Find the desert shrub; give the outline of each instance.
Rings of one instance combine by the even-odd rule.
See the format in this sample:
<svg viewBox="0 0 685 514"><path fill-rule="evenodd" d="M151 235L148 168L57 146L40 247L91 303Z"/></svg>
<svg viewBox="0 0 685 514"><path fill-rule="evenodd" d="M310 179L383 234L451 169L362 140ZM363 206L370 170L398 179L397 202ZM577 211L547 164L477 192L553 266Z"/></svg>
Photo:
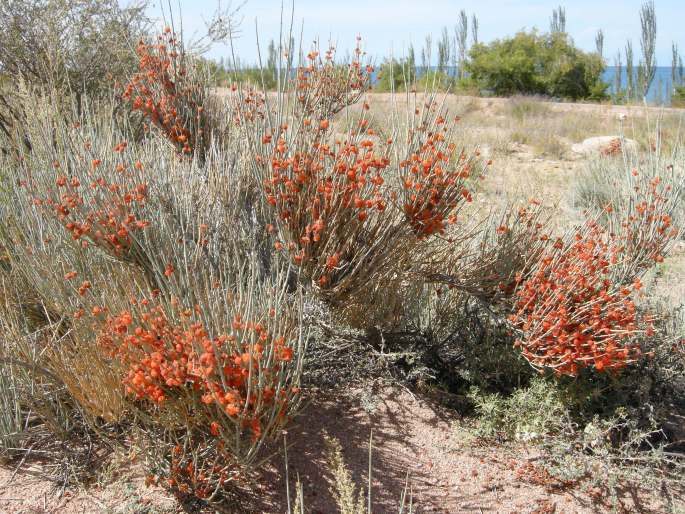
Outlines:
<svg viewBox="0 0 685 514"><path fill-rule="evenodd" d="M514 130L510 135L510 140L515 143L526 145L531 142L531 135L526 131Z"/></svg>
<svg viewBox="0 0 685 514"><path fill-rule="evenodd" d="M409 269L412 251L432 237L444 233L463 205L473 198L465 184L471 173L482 165L448 141L455 125L431 98L423 107L417 107L405 134L389 129L390 137L381 139L367 120L368 100L364 101L361 117L345 117L343 136L332 132L331 117L358 100L368 88L371 69L360 61L361 50L357 47L356 58L346 67L334 64L332 49L327 52L323 60L315 49L298 71L294 83L285 83L297 94L295 102L281 102L275 111L262 92L248 91L236 96L235 113L253 155L250 161L254 174L262 180L266 202L272 208L275 248L287 255L298 268L304 282L312 284L315 292L351 319L355 311L369 316L368 305L384 296L387 284L401 284L403 270Z"/></svg>
<svg viewBox="0 0 685 514"><path fill-rule="evenodd" d="M145 34L148 22L144 15L145 3L136 3L123 7L111 0L17 0L0 6L0 28L1 38L0 51L0 71L14 80L21 77L33 84L52 84L59 89L68 88L78 94L88 94L109 93L115 81L124 81L129 73L135 70L136 62L129 45Z"/></svg>
<svg viewBox="0 0 685 514"><path fill-rule="evenodd" d="M476 437L491 441L534 442L541 451L539 464L521 466L517 471L517 477L545 487L550 491L582 485L605 494L607 504L624 494L623 488L630 483L639 484L643 487L656 487L668 483L678 488L679 476L685 464L678 450L680 444L675 433L671 432L664 423L668 418L653 405L661 403L658 396L641 397L641 404L626 394L628 387L619 392L598 376L598 382L567 383L536 377L528 386L517 389L510 395L485 394L476 388L472 389L469 396L476 406L476 417L471 420L471 430ZM613 400L607 402L607 387ZM673 410L661 404L658 409ZM638 386L630 380L631 387Z"/></svg>
<svg viewBox="0 0 685 514"><path fill-rule="evenodd" d="M541 98L522 96L518 95L508 99L506 108L507 114L511 116L521 123L524 119L536 117L544 117L550 115L550 110Z"/></svg>
<svg viewBox="0 0 685 514"><path fill-rule="evenodd" d="M623 162L602 158L601 162L612 162L620 169L625 181L624 195L601 199L602 207L595 201L588 221L585 226L553 242L527 278L522 277L517 293L515 313L511 318L517 328L527 335L520 342L524 356L535 365L549 366L559 373L576 374L579 368L590 365L598 369L623 366L639 357L641 349L633 340L641 333L654 334L649 315L641 318L635 303L642 287L641 279L648 269L661 262L680 232L673 221L680 209L676 200L682 194L683 180L674 164L666 164L658 153L651 154L634 169L625 150Z"/></svg>
<svg viewBox="0 0 685 514"><path fill-rule="evenodd" d="M510 319L524 336L515 344L522 348L523 356L535 366L548 367L557 373L576 375L580 367L591 366L598 370L622 367L636 360L642 350L630 339L641 333L652 334L653 328L648 317L640 319L633 299L642 287L639 277L639 268L633 271L634 262L628 260L626 265L632 273L625 273L618 265L629 239L616 239L599 228L596 223L590 222L583 232L579 231L568 240L558 239L551 250L542 256L528 279L523 280L518 289L515 310ZM663 258L658 250L644 257L652 259Z"/></svg>
<svg viewBox="0 0 685 514"><path fill-rule="evenodd" d="M489 44L479 44L472 47L467 68L470 75L481 87L502 96L517 94L538 94L571 99L600 99L604 97L607 86L600 80L605 65L596 54L586 54L575 47L570 39L565 33L541 34L534 32L520 32L513 37L497 40Z"/></svg>
<svg viewBox="0 0 685 514"><path fill-rule="evenodd" d="M645 190L650 189L652 181L666 184L666 189L670 185L671 189L665 192L671 198L667 203L668 211L661 214L672 216L672 225L682 228L685 212L682 206L683 191L682 186L685 175L683 167L683 150L677 145L670 150L660 143L643 155L621 144L604 155L599 155L590 160L585 168L578 176L574 184L574 201L580 207L597 211L601 211L611 206L610 212L604 212L603 216L606 220L610 214L614 217L619 213L628 212L630 216L636 215L637 204L644 208L641 202L631 202L637 193L636 187Z"/></svg>
<svg viewBox="0 0 685 514"><path fill-rule="evenodd" d="M0 5L0 74L6 83L0 89L0 130L8 140L2 146L6 151L23 143L21 138L15 139L15 130L22 127L26 121L16 98L16 90L20 87L27 89L49 85L60 92L55 98L53 108L61 107L65 98L72 96L78 100L84 96L110 95L113 85L123 82L136 68L136 60L130 51L131 45L146 33L148 22L144 14L146 3L133 3L125 7L113 0L17 0Z"/></svg>
<svg viewBox="0 0 685 514"><path fill-rule="evenodd" d="M472 389L470 397L476 408L475 433L484 438L527 439L533 433L544 454L533 481L551 487L566 487L583 483L615 500L621 493L622 484L631 481L652 487L664 481L677 484L682 468L682 431L677 420L682 412L683 364L682 344L683 328L682 313L671 306L651 305L640 282L624 287L661 259L678 233L672 222L682 179L674 169L679 163L676 153L667 157L652 153L637 159L621 147L621 157L599 157L604 172L613 174L612 180L626 180L620 191L606 191L611 197L593 198L591 209L597 217L572 243L552 239L551 245L563 253L577 243L577 251L591 254L581 259L582 278L572 279L573 286L565 289L553 277L573 278L563 264L566 257L554 256L550 262L544 254L536 262L537 270L546 263L557 271L530 285L532 295L547 295L547 306L569 319L586 323L573 345L562 348L567 338L560 323L548 319L540 312L525 319L524 331L546 322L549 346L533 357L533 364L555 359L558 365L542 365L556 374L570 374L574 377L535 378L508 391L487 393L480 387ZM589 320L577 307L559 309L558 300L570 299L590 307L582 299L589 285L592 295L607 287L607 296L591 301L592 306L600 314L612 295L616 300L615 312ZM624 312L630 328L611 336L612 326L598 335L594 331L608 323L621 322L617 315ZM623 257L602 257L617 242ZM644 356L626 367L626 360L634 349ZM640 316L647 316L647 330L638 330ZM524 294L526 308L537 302ZM607 366L621 369L620 373L605 373ZM612 282L618 284L613 295L608 293ZM604 284L592 292L593 281ZM649 317L648 312L659 312L658 316ZM621 333L630 337L622 342ZM522 356L531 360L525 349Z"/></svg>
<svg viewBox="0 0 685 514"><path fill-rule="evenodd" d="M405 333L383 335L387 351L407 351L413 364L405 374L408 379L418 382L428 379L429 385L460 395L474 385L488 392L495 391L508 392L530 380L533 370L514 347L510 327L506 319L516 287L516 277L532 268L547 244L549 228L546 219L549 215L536 199L525 205L513 204L478 215L472 211L448 234L448 240L435 249L416 266L415 279L424 286L412 293L403 312ZM413 343L397 346L403 340L413 341L406 335L414 333Z"/></svg>
<svg viewBox="0 0 685 514"><path fill-rule="evenodd" d="M227 115L220 101L211 95L209 86L213 80L213 72L207 60L196 54L188 51L184 42L173 33L171 27L167 26L162 33L155 38L140 39L136 48L139 71L129 77L121 92L121 99L133 115L133 120L125 120L132 129L131 138L137 140L141 138L135 128L141 121L143 132L158 130L181 155L193 155L203 162L212 142L221 147L221 139L227 137L228 126Z"/></svg>
<svg viewBox="0 0 685 514"><path fill-rule="evenodd" d="M239 154L230 160L210 152L207 160L179 159L161 137L130 144L125 140L128 130L107 117L107 110L85 111L74 124L47 108L49 97L34 97L24 109L31 122L27 130L34 144L17 159L4 159L1 173L9 179L0 204L3 216L2 246L7 249L10 273L22 279L33 296L29 303L45 314L41 333L19 326L15 332L25 350L14 352L15 358L47 370L93 425L133 423L156 476L172 491L218 501L226 487L254 461L263 440L278 430L298 404L303 343L296 296L281 265L258 254L266 227L254 224L259 212L248 204L250 181L233 167Z"/></svg>
<svg viewBox="0 0 685 514"><path fill-rule="evenodd" d="M547 477L543 483L551 487L584 483L614 497L621 494L622 485L630 481L650 487L666 482L677 484L685 462L682 457L682 428L678 422L685 406L682 401L685 384L685 363L682 350L684 329L682 309L656 320L657 337L643 338L641 344L649 357L615 375L585 369L581 374L582 379L537 377L507 392L488 393L478 387L473 387L468 395L475 407L472 427L475 435L482 438L516 441L534 439L542 451L540 468Z"/></svg>
<svg viewBox="0 0 685 514"><path fill-rule="evenodd" d="M493 209L484 216L471 215L471 219L463 222L459 228L463 233L462 237L453 239L436 254L437 266L430 265L423 273L425 280L443 284L450 288L464 292L492 307L504 306L508 308L509 300L515 289L518 276L528 273L538 260L548 241L550 228L545 220L545 212L539 200L531 199L524 205L513 203L498 209Z"/></svg>
<svg viewBox="0 0 685 514"><path fill-rule="evenodd" d="M540 154L556 160L563 160L568 151L568 145L557 136L548 132L544 132L540 137L536 143L535 148Z"/></svg>
<svg viewBox="0 0 685 514"><path fill-rule="evenodd" d="M472 388L468 395L474 403L476 416L475 433L478 437L490 438L502 437L520 441L538 440L545 437L561 435L572 428L568 403L569 401L555 384L544 378L537 377L532 380L528 386L515 389L509 396L503 396L497 393L490 394L484 393L476 387Z"/></svg>
<svg viewBox="0 0 685 514"><path fill-rule="evenodd" d="M51 466L50 474L61 476L63 480L82 479L97 465L98 454L106 450L106 446L90 440L91 433L86 428L86 413L80 407L79 400L71 395L74 390L53 373L47 355L58 355L65 361L69 359L67 344L60 345L64 340L64 327L60 320L52 318L46 308L37 303L29 284L5 267L0 273L1 283L0 328L4 334L0 344L0 374L2 378L2 394L3 408L1 432L0 460L16 466L16 460L23 462L37 451ZM86 384L101 370L97 363L88 363L72 370ZM102 404L116 392L116 387L114 392L101 391Z"/></svg>
<svg viewBox="0 0 685 514"><path fill-rule="evenodd" d="M467 394L473 386L485 392L498 392L506 394L527 383L535 373L514 347L509 327L500 316L484 304L460 292L443 290L430 308L435 308L429 328L425 331L431 344L425 344L420 359L425 365L424 376L435 377L431 381L434 385L448 392L460 395ZM468 401L455 405L461 410L469 410Z"/></svg>

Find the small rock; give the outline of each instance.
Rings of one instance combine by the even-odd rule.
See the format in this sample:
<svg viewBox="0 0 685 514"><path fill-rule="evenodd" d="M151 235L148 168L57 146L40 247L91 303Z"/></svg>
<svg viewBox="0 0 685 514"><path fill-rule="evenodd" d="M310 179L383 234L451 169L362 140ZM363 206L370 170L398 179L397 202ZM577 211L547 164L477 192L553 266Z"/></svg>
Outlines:
<svg viewBox="0 0 685 514"><path fill-rule="evenodd" d="M572 145L571 150L575 153L585 155L599 154L611 145L613 141L618 139L626 149L633 151L637 150L639 144L634 140L615 135L616 136L601 136L589 138L580 143Z"/></svg>

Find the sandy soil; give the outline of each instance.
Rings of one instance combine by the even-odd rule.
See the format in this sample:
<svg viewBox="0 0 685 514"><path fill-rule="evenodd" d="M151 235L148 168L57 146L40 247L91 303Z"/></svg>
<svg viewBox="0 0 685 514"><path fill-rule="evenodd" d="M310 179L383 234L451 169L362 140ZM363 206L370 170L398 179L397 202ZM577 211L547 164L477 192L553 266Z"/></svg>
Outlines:
<svg viewBox="0 0 685 514"><path fill-rule="evenodd" d="M182 512L178 502L160 489L145 487L142 475L134 471L126 477L120 477L114 481L106 481L102 485L76 486L65 488L41 476L35 476L30 473L37 470L21 470L15 474L16 468L0 467L0 512L8 514L72 514L101 513L132 514L147 513L168 514Z"/></svg>
<svg viewBox="0 0 685 514"><path fill-rule="evenodd" d="M566 488L548 482L537 463L539 456L534 447L480 445L462 428L458 417L428 399L420 397L398 386L384 386L376 388L360 388L338 395L316 396L287 432L290 491L294 494L297 476L302 483L307 512L325 514L337 512L330 488L331 475L325 463L326 433L342 443L344 457L356 483L365 489L368 480L369 438L373 430L372 473L372 493L373 513L398 513L402 493L406 488L418 513L552 513L585 513L608 512L609 506L601 502L604 491L583 484ZM0 468L0 513L54 513L67 514L104 512L121 514L182 512L177 502L155 487L145 487L142 478L134 470L122 476L106 479L99 485L62 490L49 481L7 468ZM283 457L275 457L259 475L260 484L236 512L283 513L288 511ZM663 492L656 494L627 487L619 499L620 512L666 513L668 502L683 502Z"/></svg>
<svg viewBox="0 0 685 514"><path fill-rule="evenodd" d="M532 447L479 447L460 426L460 420L452 413L399 387L385 387L368 394L359 394L356 399L331 397L317 400L289 432L288 438L291 445L289 463L291 477L298 472L303 484L307 507L314 513L335 512L335 505L325 483L326 471L322 458L325 448L323 434L327 433L341 441L346 461L352 470L358 484L366 484L368 479L368 446L370 433L373 429L372 484L373 511L380 513L398 512L401 495L407 482L418 512L433 513L480 512L519 513L542 512L603 512L603 508L583 488L553 491L531 482L536 482L538 452ZM639 492L633 497L627 495L622 500L628 512L663 512L664 505ZM274 484L283 483L281 473L274 476ZM274 498L274 505L283 505L282 495ZM276 486L276 492L285 488Z"/></svg>

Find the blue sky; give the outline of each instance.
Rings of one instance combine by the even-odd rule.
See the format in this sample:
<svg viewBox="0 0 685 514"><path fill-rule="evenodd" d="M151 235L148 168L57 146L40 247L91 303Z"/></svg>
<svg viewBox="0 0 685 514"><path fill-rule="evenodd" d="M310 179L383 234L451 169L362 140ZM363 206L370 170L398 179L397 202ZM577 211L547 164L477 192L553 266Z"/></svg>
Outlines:
<svg viewBox="0 0 685 514"><path fill-rule="evenodd" d="M602 28L605 34L605 55L611 65L616 51L623 48L627 39L632 39L636 57L640 51L639 41L640 33L639 10L643 0L576 0L570 1L516 0L296 0L294 15L297 34L304 23L304 47L317 36L324 42L330 38L342 49L353 47L357 33L363 37L365 49L378 60L390 54L403 55L409 43L413 42L418 55L426 34L431 33L435 41L444 25L452 30L460 10L465 9L469 15L476 14L479 19L479 38L485 42L511 34L521 29L534 27L547 30L552 10L560 4L565 5L567 16L567 30L578 46L586 50L595 50L594 38L598 29ZM242 32L234 44L237 53L244 62L255 62L257 54L256 46L255 19L259 28L260 42L264 47L269 39L278 36L281 11L281 0L248 0L241 10ZM659 66L671 66L671 42L676 41L685 55L685 32L682 28L685 17L685 0L655 0L658 28L657 59ZM217 0L174 0L171 5L180 5L186 34L202 31L203 23L216 10ZM227 48L219 46L211 50L209 56L215 58L228 54ZM160 16L159 0L155 0L149 11L152 16ZM286 19L290 17L290 3L286 2ZM237 5L243 0L233 0L233 5ZM228 0L222 0L222 6L228 5Z"/></svg>

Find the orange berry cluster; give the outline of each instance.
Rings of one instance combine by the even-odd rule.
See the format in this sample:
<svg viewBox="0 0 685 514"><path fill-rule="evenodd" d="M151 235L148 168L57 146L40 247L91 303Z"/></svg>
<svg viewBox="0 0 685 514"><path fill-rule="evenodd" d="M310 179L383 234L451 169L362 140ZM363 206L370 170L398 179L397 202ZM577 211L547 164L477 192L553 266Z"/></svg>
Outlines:
<svg viewBox="0 0 685 514"><path fill-rule="evenodd" d="M250 429L254 438L258 438L262 431L260 416L267 405L277 404L280 415L284 417L289 400L298 391L277 389L278 377L283 365L293 359L293 351L283 337L272 337L261 323L243 322L239 316L235 316L230 334L211 337L201 323L192 321L193 313L191 309L179 310L179 320L170 319L161 305L154 306L146 299L132 302L138 312L134 315L130 310L107 318L100 333L99 342L128 369L124 382L128 393L161 405L172 395L180 391L192 391L205 406L217 405L229 418L239 419L244 427ZM260 381L260 387L255 386L256 376Z"/></svg>
<svg viewBox="0 0 685 514"><path fill-rule="evenodd" d="M199 88L188 79L188 72L184 55L179 42L171 30L167 28L154 45L140 41L137 47L140 71L134 75L126 87L122 96L131 106L134 111L140 111L147 120L164 134L183 155L192 153L199 137L202 136L202 128L197 128L202 118L203 106L198 104Z"/></svg>
<svg viewBox="0 0 685 514"><path fill-rule="evenodd" d="M642 287L639 279L627 287L613 282L610 276L611 266L619 261L623 249L618 242L609 238L595 222L588 222L583 231L579 231L571 242L556 240L552 250L543 256L531 276L520 284L515 302L515 313L510 318L525 337L515 343L521 350L524 357L535 366L551 368L558 374L576 375L582 367L593 367L599 371L621 368L640 357L640 347L633 342L633 336L644 331L637 317L633 294Z"/></svg>
<svg viewBox="0 0 685 514"><path fill-rule="evenodd" d="M148 187L146 182L141 181L136 184L136 175L130 172L121 164L117 166L117 171L125 176L121 182L108 181L101 177L94 177L95 170L101 165L101 160L92 160L92 169L88 174L93 178L87 186L82 185L78 178L59 175L55 182L55 187L49 189L47 199L35 198L34 203L48 208L71 235L74 241L81 240L84 247L88 246L89 242L119 257L125 257L132 244L132 234L147 227L150 223L140 217L139 213L145 206L148 196ZM142 165L136 163L136 173L142 172Z"/></svg>
<svg viewBox="0 0 685 514"><path fill-rule="evenodd" d="M403 179L405 202L403 208L409 223L418 237L424 238L434 234L443 234L447 223L454 223L457 219L449 214L457 209L461 201L472 202L472 195L464 185L470 174L470 164L466 162L466 157L463 153L459 156L457 165L451 165L450 161L454 156L456 146L452 143L445 145L445 137L441 131L429 134L418 150L400 164L400 168L407 174ZM440 116L437 120L437 126L442 127L446 121Z"/></svg>

